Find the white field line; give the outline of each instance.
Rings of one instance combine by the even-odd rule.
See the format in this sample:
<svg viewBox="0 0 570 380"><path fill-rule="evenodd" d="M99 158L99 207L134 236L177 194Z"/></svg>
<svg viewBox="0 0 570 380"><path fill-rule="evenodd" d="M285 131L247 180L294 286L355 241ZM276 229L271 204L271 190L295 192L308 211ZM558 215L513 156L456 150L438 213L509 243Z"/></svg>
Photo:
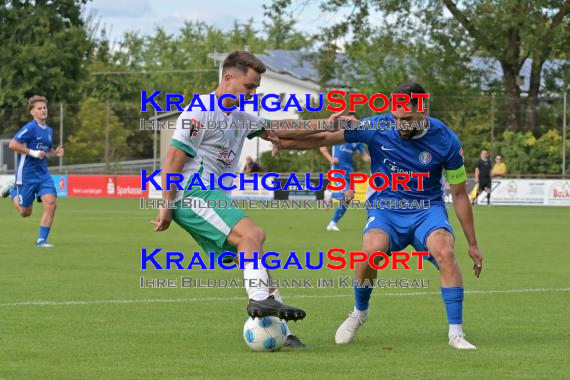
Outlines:
<svg viewBox="0 0 570 380"><path fill-rule="evenodd" d="M32 306L52 306L75 305L90 305L113 304L140 304L191 302L246 301L245 294L244 297L195 297L171 299L143 299L121 300L100 300L78 301L30 301L10 303L1 303L0 308L5 307ZM528 289L483 290L465 291L465 294L501 294L524 293L555 292L569 292L570 288L530 288ZM354 296L351 294L344 294L326 295L312 294L310 295L294 295L286 296L286 300L293 299L308 299L347 298ZM406 293L402 292L384 293L377 292L374 293L379 297L390 296L396 297L419 296L427 296L440 295L440 292L410 292Z"/></svg>

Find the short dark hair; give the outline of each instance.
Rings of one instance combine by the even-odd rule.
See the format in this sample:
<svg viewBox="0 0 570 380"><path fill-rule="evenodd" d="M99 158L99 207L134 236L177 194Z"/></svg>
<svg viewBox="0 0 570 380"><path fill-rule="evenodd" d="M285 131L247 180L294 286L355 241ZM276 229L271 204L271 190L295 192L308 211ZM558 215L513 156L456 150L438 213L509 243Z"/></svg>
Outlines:
<svg viewBox="0 0 570 380"><path fill-rule="evenodd" d="M411 81L407 81L400 84L391 94L405 94L410 96L410 98L412 94L426 94L428 93L419 83ZM418 98L412 98L410 102L412 106L417 107L418 103ZM427 105L428 100L424 100L424 108L427 108L428 104Z"/></svg>
<svg viewBox="0 0 570 380"><path fill-rule="evenodd" d="M223 63L223 72L230 68L235 68L242 72L242 73L246 74L249 68L254 69L257 73L262 74L266 72L266 66L256 57L252 54L246 51L239 50L231 53L227 56Z"/></svg>

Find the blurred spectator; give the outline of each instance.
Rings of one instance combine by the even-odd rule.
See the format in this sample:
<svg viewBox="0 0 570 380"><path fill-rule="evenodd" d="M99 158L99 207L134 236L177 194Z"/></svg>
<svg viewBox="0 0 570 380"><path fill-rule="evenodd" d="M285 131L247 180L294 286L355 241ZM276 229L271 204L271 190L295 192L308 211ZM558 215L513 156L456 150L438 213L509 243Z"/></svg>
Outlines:
<svg viewBox="0 0 570 380"><path fill-rule="evenodd" d="M486 150L482 150L475 171L475 176L478 186L477 196L474 203L476 203L476 201L479 196L483 191L487 192L487 204L490 205L491 181L491 162L489 158L489 152Z"/></svg>
<svg viewBox="0 0 570 380"><path fill-rule="evenodd" d="M495 163L492 169L492 177L505 177L508 171L507 166L500 155L497 155L495 159Z"/></svg>
<svg viewBox="0 0 570 380"><path fill-rule="evenodd" d="M259 172L261 171L261 167L254 161L253 161L252 157L248 156L246 159L246 161L245 165L243 169L243 172L249 175L255 172Z"/></svg>

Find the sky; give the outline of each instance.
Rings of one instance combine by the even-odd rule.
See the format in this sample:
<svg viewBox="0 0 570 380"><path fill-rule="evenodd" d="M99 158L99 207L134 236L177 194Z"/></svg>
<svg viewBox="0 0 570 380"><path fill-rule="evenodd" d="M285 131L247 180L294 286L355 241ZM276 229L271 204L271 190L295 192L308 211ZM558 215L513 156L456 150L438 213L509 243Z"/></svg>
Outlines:
<svg viewBox="0 0 570 380"><path fill-rule="evenodd" d="M153 0L93 0L88 3L86 7L87 12L95 11L101 27L105 27L110 33L110 41L118 41L126 31L136 31L144 35L152 34L156 26L161 26L166 32L174 34L185 22L190 20L203 21L216 26L224 30L231 28L234 19L244 21L252 17L259 23L259 29L264 18L262 4L270 4L270 0ZM311 33L316 33L320 27L331 24L343 16L339 14L325 15L318 9L320 1L300 0L293 0L291 9L298 22L295 27L302 32Z"/></svg>

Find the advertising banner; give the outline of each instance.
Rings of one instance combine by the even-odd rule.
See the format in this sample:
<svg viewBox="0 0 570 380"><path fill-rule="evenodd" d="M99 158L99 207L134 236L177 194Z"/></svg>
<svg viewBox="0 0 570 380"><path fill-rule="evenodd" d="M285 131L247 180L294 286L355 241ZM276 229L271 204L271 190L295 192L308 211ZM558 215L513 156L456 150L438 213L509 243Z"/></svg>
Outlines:
<svg viewBox="0 0 570 380"><path fill-rule="evenodd" d="M67 176L63 175L52 175L52 177L57 193L57 197L67 197L68 195L68 181Z"/></svg>
<svg viewBox="0 0 570 380"><path fill-rule="evenodd" d="M491 205L520 205L543 206L570 206L570 182L561 180L512 179L492 180ZM486 204L486 198L483 192L478 199L478 204Z"/></svg>

